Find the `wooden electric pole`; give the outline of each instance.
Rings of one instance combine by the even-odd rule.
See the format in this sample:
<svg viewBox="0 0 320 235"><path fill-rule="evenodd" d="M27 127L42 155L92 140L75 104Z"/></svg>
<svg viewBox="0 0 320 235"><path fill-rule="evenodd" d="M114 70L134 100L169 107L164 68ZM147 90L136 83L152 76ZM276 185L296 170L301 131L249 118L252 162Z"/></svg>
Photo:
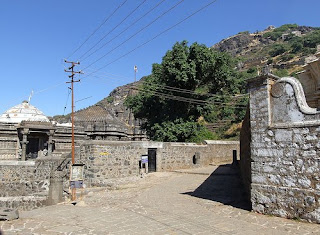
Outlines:
<svg viewBox="0 0 320 235"><path fill-rule="evenodd" d="M83 72L79 71L74 71L74 68L75 66L80 64L80 62L73 62L65 60L65 63L70 63L71 65L68 69L70 70L65 70L65 72L68 72L72 74L70 75L69 76L70 80L71 81L66 83L71 83L71 89L70 87L72 94L72 102L71 106L72 110L71 114L72 130L72 150L71 154L72 160L72 165L75 164L75 146L74 127L74 83L76 82L80 82L80 80L74 80L74 75L76 74L80 74ZM76 198L76 188L72 188L71 200L75 200Z"/></svg>

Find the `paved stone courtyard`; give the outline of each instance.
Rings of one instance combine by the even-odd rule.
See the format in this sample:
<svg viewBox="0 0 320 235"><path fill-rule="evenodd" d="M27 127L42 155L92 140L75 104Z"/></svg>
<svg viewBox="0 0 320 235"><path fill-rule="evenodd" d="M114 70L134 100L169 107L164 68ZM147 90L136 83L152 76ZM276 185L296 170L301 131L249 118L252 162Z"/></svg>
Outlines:
<svg viewBox="0 0 320 235"><path fill-rule="evenodd" d="M13 221L0 221L0 227L4 235L17 234L153 234L291 234L320 234L320 226L316 224L311 224L298 221L256 214L245 210L248 206L243 197L239 180L235 170L229 165L222 166L211 166L203 168L165 173L158 172L150 174L146 177L131 183L122 184L113 190L105 189L86 189L86 194L75 206L69 203L64 203L57 205L24 212L20 212L20 219Z"/></svg>

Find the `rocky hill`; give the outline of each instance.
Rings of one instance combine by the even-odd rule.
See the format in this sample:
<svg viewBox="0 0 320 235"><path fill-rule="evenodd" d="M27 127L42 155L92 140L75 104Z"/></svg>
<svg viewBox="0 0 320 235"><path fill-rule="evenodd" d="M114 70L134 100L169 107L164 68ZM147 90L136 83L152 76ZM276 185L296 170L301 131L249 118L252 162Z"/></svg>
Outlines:
<svg viewBox="0 0 320 235"><path fill-rule="evenodd" d="M287 24L277 28L270 26L265 30L252 33L247 31L238 33L238 34L223 40L212 47L213 48L224 52L228 52L239 59L238 69L243 70L256 70L267 65L271 65L273 72L277 75L292 75L301 69L301 65L305 64L307 58L315 53L320 42L320 28L316 27L303 26L299 26L295 24Z"/></svg>
<svg viewBox="0 0 320 235"><path fill-rule="evenodd" d="M129 124L130 115L130 111L124 106L124 102L128 95L133 94L136 92L132 89L132 86L137 86L143 81L143 77L142 79L134 83L127 84L123 86L120 86L114 89L109 95L109 96L103 99L97 103L84 109L79 110L75 112L75 120L79 119L82 120L97 119L98 117L93 116L98 115L100 114L94 110L101 110L96 107L101 107L108 111L109 119L113 118L125 124ZM70 122L71 118L70 114L66 115L57 115L53 117L53 120L62 123Z"/></svg>

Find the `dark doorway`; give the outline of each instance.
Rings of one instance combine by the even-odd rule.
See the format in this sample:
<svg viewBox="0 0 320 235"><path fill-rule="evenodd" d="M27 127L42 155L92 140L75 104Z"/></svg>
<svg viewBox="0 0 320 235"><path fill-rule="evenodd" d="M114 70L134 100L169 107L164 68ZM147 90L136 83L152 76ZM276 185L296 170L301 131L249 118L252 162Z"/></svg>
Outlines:
<svg viewBox="0 0 320 235"><path fill-rule="evenodd" d="M155 148L149 148L148 151L148 172L156 172L156 153L157 149Z"/></svg>
<svg viewBox="0 0 320 235"><path fill-rule="evenodd" d="M30 158L36 158L38 156L39 146L39 138L28 138L27 150L26 153L29 159Z"/></svg>
<svg viewBox="0 0 320 235"><path fill-rule="evenodd" d="M30 134L29 134L27 139L28 141L26 152L26 154L28 157L29 158L36 158L38 157L38 153L41 149L42 152L44 149L47 149L47 144L48 138L46 134L42 133L32 133Z"/></svg>

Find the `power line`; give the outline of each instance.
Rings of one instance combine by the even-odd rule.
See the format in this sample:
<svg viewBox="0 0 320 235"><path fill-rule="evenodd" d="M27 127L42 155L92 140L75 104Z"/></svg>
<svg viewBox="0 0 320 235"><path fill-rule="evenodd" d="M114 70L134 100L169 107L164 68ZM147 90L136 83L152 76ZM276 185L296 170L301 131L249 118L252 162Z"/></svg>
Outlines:
<svg viewBox="0 0 320 235"><path fill-rule="evenodd" d="M242 104L237 105L237 104L219 101L210 101L197 99L184 97L170 94L162 92L157 91L153 89L149 89L147 88L146 90L138 86L134 85L129 85L127 88L129 89L134 88L132 89L140 91L146 94L150 94L150 92L153 92L153 96L154 95L162 98L174 100L201 105L212 104L218 104L224 106L222 107L241 108L245 108L245 105L240 105ZM94 75L91 77L100 78L106 78L106 76L102 76ZM116 79L118 78L108 77L111 78ZM224 95L223 97L229 97Z"/></svg>
<svg viewBox="0 0 320 235"><path fill-rule="evenodd" d="M96 63L118 48L140 33L144 30L150 26L162 17L172 10L184 1L185 0L181 0L176 4L163 13L148 24L140 29L140 30L132 35L127 39L121 43L117 46L112 49L102 56L90 64L86 67L83 69L86 69L90 67L94 64Z"/></svg>
<svg viewBox="0 0 320 235"><path fill-rule="evenodd" d="M142 47L150 42L154 40L163 34L174 28L190 18L198 13L211 5L217 1L218 0L214 0L199 9L186 17L177 23L163 31L158 34L152 38L141 44L130 51L122 55L116 59L110 62L104 66L98 69L94 72L84 77L84 78L89 76L94 73L103 69L113 63L117 61L130 54L136 50Z"/></svg>
<svg viewBox="0 0 320 235"><path fill-rule="evenodd" d="M65 113L67 106L69 98L71 91L71 90L68 86L68 93L66 101L64 108L63 116L64 114L65 116Z"/></svg>
<svg viewBox="0 0 320 235"><path fill-rule="evenodd" d="M88 96L90 97L86 97L79 100L76 100L75 103L80 102L84 100L86 100L90 98L92 98L92 96Z"/></svg>
<svg viewBox="0 0 320 235"><path fill-rule="evenodd" d="M160 89L161 89L169 91L173 91L181 93L185 93L188 94L205 96L214 97L237 98L241 98L245 96L248 96L248 93L244 94L237 94L231 95L225 94L227 95L216 94L212 93L200 94L192 90L174 87L165 85L160 85L160 84L155 88ZM91 75L92 77L101 78L106 78L115 79L125 81L130 80L130 78L124 76L111 74L107 74L106 72L106 75L100 73L100 75ZM130 86L137 87L137 85L133 85L133 84ZM111 77L114 76L120 77L120 79L119 78ZM156 86L154 83L153 86Z"/></svg>
<svg viewBox="0 0 320 235"><path fill-rule="evenodd" d="M212 93L200 94L192 90L185 89L179 88L164 85L160 85L156 88L161 89L163 89L169 91L173 91L177 92L190 94L195 95L207 96L212 97L225 97L240 98L248 94L227 95L217 94Z"/></svg>
<svg viewBox="0 0 320 235"><path fill-rule="evenodd" d="M64 84L65 84L64 81L63 83L59 83L55 85L49 87L41 90L39 91L34 92L34 95L38 94L51 89L55 88Z"/></svg>
<svg viewBox="0 0 320 235"><path fill-rule="evenodd" d="M226 103L208 102L203 101L199 100L190 100L190 99L177 96L168 95L160 93L154 93L153 95L157 96L157 97L174 100L187 103L191 103L199 105L216 104L220 105L218 106L220 107L237 108L247 108L244 106L239 106L233 105Z"/></svg>
<svg viewBox="0 0 320 235"><path fill-rule="evenodd" d="M117 12L128 0L126 0L120 4L110 15L106 18L105 19L89 36L79 47L72 52L70 56L66 57L69 58L73 55L88 41L102 26Z"/></svg>
<svg viewBox="0 0 320 235"><path fill-rule="evenodd" d="M134 25L139 21L146 16L160 5L165 1L167 0L163 0L160 2L147 12L135 21L122 31L114 37L107 42L91 53L82 59L83 62L85 60L93 54L96 53L96 52L104 47L115 39L117 38L126 31Z"/></svg>
<svg viewBox="0 0 320 235"><path fill-rule="evenodd" d="M202 105L211 104L219 104L219 106L228 107L239 108L243 108L247 107L243 105L238 105L230 103L221 102L217 101L209 101L183 97L169 94L155 91L153 90L147 89L147 90L139 88L134 87L134 89L147 94L150 94L151 91L153 96L154 95L163 98L167 98L180 101Z"/></svg>
<svg viewBox="0 0 320 235"><path fill-rule="evenodd" d="M134 9L119 23L106 34L93 46L83 54L80 56L79 60L81 60L81 58L82 58L96 46L111 33L118 27L128 18L141 6L148 0L145 0L141 3Z"/></svg>

